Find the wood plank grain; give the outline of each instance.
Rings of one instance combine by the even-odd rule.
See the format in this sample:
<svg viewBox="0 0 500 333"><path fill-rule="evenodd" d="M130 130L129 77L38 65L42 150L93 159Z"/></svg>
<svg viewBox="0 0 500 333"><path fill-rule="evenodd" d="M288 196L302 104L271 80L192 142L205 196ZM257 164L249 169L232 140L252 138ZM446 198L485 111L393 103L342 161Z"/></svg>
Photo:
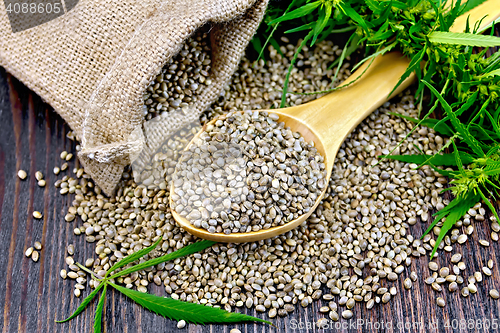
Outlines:
<svg viewBox="0 0 500 333"><path fill-rule="evenodd" d="M0 304L3 308L3 317L0 321L0 332L65 332L79 333L92 331L95 303L70 323L56 324L55 320L67 317L76 309L82 299L73 296L74 281L64 281L59 276L59 271L64 268L65 248L68 244L74 244L76 251L75 258L81 260L94 255L94 245L86 243L83 237L73 235L73 228L82 222L68 223L64 222L64 215L72 200L70 196L60 196L53 184L57 177L52 172L53 167L62 165L59 155L60 151L74 149L74 143L65 138L68 128L57 114L38 97L0 68L0 268ZM306 309L299 306L290 317L272 319L278 329L259 324L212 325L202 326L188 325L186 332L195 333L203 332L228 333L231 328L237 328L246 333L291 332L315 332L333 331L350 332L459 332L451 327L445 327L445 322L484 319L493 320L499 318L499 301L488 297L488 291L492 288L500 289L500 273L497 265L500 246L492 241L489 248L480 247L478 239L490 239L490 223L474 223L477 230L470 241L462 246L456 245L456 251L463 253L470 268L466 277L478 270L491 258L495 263L492 278L484 277L484 282L478 285L478 294L464 298L457 293L442 292L438 294L422 281L430 273L427 265L429 257L413 258L411 265L395 283L381 282L385 286L397 285L398 294L387 305L376 305L372 311L365 310L364 304L355 304L355 317L350 321L341 320L336 324L332 322L333 330L324 330L314 327L299 329L296 324L314 323L324 316L317 309L327 303L319 299ZM104 318L104 333L139 332L148 333L177 331L176 323L153 314L139 307L123 296L111 290L108 294ZM24 256L24 250L38 240L44 245L39 262L35 263ZM419 279L411 290L404 290L402 282L412 270L418 273ZM33 173L38 170L44 173L48 185L44 188L38 188ZM420 237L427 223L419 223L410 229L414 237ZM16 175L17 169L21 167L28 171L30 177L22 182ZM446 308L439 308L434 301L438 295L446 299ZM30 215L33 209L43 212L43 220L34 220ZM448 263L452 254L444 254L436 260L440 263ZM152 285L150 291L163 296L163 288ZM475 326L463 332L484 332ZM263 316L252 310L241 310L252 315ZM357 324L360 319L365 320L362 326ZM403 324L415 324L406 329ZM433 323L439 323L437 327L429 327ZM84 296L90 293L88 289L83 292Z"/></svg>

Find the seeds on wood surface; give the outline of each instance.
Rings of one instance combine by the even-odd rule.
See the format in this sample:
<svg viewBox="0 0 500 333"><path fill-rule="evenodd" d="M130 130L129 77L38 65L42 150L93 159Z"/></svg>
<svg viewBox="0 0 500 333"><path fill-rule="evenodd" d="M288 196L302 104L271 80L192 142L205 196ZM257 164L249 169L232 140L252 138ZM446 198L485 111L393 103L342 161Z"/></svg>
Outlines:
<svg viewBox="0 0 500 333"><path fill-rule="evenodd" d="M328 328L328 320L325 318L320 318L317 322L316 324L319 329L324 329Z"/></svg>
<svg viewBox="0 0 500 333"><path fill-rule="evenodd" d="M320 306L319 312L324 313L331 311L329 310L331 309L327 306L322 306L321 308Z"/></svg>
<svg viewBox="0 0 500 333"><path fill-rule="evenodd" d="M37 182L37 183L39 187L45 187L46 183L47 182L43 179L42 179Z"/></svg>
<svg viewBox="0 0 500 333"><path fill-rule="evenodd" d="M494 261L491 259L489 259L487 264L488 268L492 269L494 265Z"/></svg>
<svg viewBox="0 0 500 333"><path fill-rule="evenodd" d="M487 240L482 239L480 240L479 241L480 245L484 246L485 247L489 247L490 244L489 243Z"/></svg>
<svg viewBox="0 0 500 333"><path fill-rule="evenodd" d="M367 309L396 293L396 288L386 288L383 294L376 293L386 282L412 263L412 257L423 256L435 245L431 235L424 237L425 242L413 238L409 228L420 218L428 219L430 208L444 207L439 191L443 184L437 181L439 175L427 165L417 170L416 165L395 161L379 161L378 154L388 154L398 143L397 136L409 134L410 128L405 121L388 113L394 109L413 117L419 116L413 96L405 92L399 101L379 108L358 126L340 148L328 183L323 184L327 194L318 207L304 224L284 234L265 241L240 244L217 244L204 251L122 277L123 286L145 292L148 282L163 285L167 294L176 299L223 307L229 311L246 306L247 299L252 298L252 307L258 312L267 312L268 316L286 316L304 301L309 306L324 295L346 297L346 302L366 302ZM121 258L151 245L161 235L164 239L150 257L167 254L192 243L194 238L178 227L172 218L169 203L172 174L184 148L199 127L193 126L182 130L160 148L150 165L142 171L126 171L115 194L108 199L81 168L54 182L61 194L72 194L73 206L66 211L78 220L78 227L72 230L76 235L85 234L87 242L95 242L96 260L88 264L100 277ZM227 218L227 227L249 214L261 218L263 224L282 223L291 215L305 209L304 205L314 197L305 196L305 189L311 194L318 188L307 171L300 179L294 177L304 171L299 163L305 142L299 137L282 135L284 144L290 140L291 146L273 153L272 139L264 136L239 150L239 156L254 164L227 170L209 159L197 173L185 174L191 182L211 164L215 164L206 177L221 179L220 183L204 184L207 194L195 188L181 188L192 201L192 213L195 208L201 213ZM274 50L267 62L260 61L254 66L246 59L221 98L200 117L205 122L216 115L237 110L259 110L279 107L281 94L277 89L290 61ZM307 92L327 89L335 70L325 70L320 76L316 70L305 72L311 65L309 58L314 57L314 68L326 68L332 55L340 56L341 50L326 41L304 52L303 65L291 74L290 86L294 91ZM160 111L149 110L152 104L163 104L161 95L153 96L176 73L164 73L148 90L152 103L145 101L147 117L169 111L170 105ZM435 143L432 128L425 134L416 134L413 138L425 152L435 153L443 146ZM285 97L290 105L299 104L316 97L291 95ZM330 310L329 319L338 320L339 314L336 302L326 296ZM252 128L243 129L251 138L270 125L267 121ZM204 211L209 205L200 198L204 195L214 200L223 210ZM419 153L415 146L404 143L397 149L406 154ZM85 271L70 271L66 277L85 278ZM345 79L347 71L341 68L338 81ZM311 169L320 162L307 159ZM455 237L451 242L444 240L444 248L456 242ZM302 152L296 151L294 142L299 141ZM237 135L226 126L226 135ZM89 284L94 289L98 283L90 279ZM176 90L175 82L166 93ZM245 185L240 188L233 187L242 181ZM236 189L234 196L226 188ZM286 165L292 159L298 163ZM297 190L302 184L304 193ZM265 157L255 161L257 155ZM229 198L229 215L226 209ZM219 144L228 142L214 140Z"/></svg>
<svg viewBox="0 0 500 333"><path fill-rule="evenodd" d="M71 222L75 219L75 215L69 213L65 215L65 221L67 222Z"/></svg>
<svg viewBox="0 0 500 333"><path fill-rule="evenodd" d="M442 267L439 271L439 275L442 277L444 277L448 276L450 272L448 267Z"/></svg>
<svg viewBox="0 0 500 333"><path fill-rule="evenodd" d="M451 258L451 262L456 264L456 263L460 262L460 261L462 258L462 254L458 253L454 254Z"/></svg>
<svg viewBox="0 0 500 333"><path fill-rule="evenodd" d="M432 283L431 285L432 289L433 289L438 292L441 292L442 291L442 287L437 283Z"/></svg>
<svg viewBox="0 0 500 333"><path fill-rule="evenodd" d="M494 299L498 299L500 296L499 292L497 292L499 291L495 289L491 289L489 292L489 295Z"/></svg>
<svg viewBox="0 0 500 333"><path fill-rule="evenodd" d="M41 250L42 248L42 244L38 241L37 240L34 244L34 248L37 250Z"/></svg>
<svg viewBox="0 0 500 333"><path fill-rule="evenodd" d="M339 315L337 311L333 310L329 312L329 318L334 321L338 321L339 319Z"/></svg>
<svg viewBox="0 0 500 333"><path fill-rule="evenodd" d="M37 262L39 259L39 252L35 250L32 253L31 257L34 262Z"/></svg>
<svg viewBox="0 0 500 333"><path fill-rule="evenodd" d="M407 278L405 279L403 284L405 289L411 289L412 287L412 282L410 278Z"/></svg>
<svg viewBox="0 0 500 333"><path fill-rule="evenodd" d="M439 267L436 262L429 262L428 266L431 271L436 271L440 268Z"/></svg>
<svg viewBox="0 0 500 333"><path fill-rule="evenodd" d="M464 298L465 297L469 296L470 292L468 287L464 287L463 289L462 287L461 294Z"/></svg>
<svg viewBox="0 0 500 333"><path fill-rule="evenodd" d="M43 175L42 172L38 171L35 173L35 177L37 181L39 181L43 179Z"/></svg>
<svg viewBox="0 0 500 333"><path fill-rule="evenodd" d="M467 288L468 288L469 292L474 294L475 293L477 292L477 288L475 284L469 284Z"/></svg>
<svg viewBox="0 0 500 333"><path fill-rule="evenodd" d="M466 266L464 262L460 262L456 265L460 268L459 269L463 271L464 269L465 271Z"/></svg>
<svg viewBox="0 0 500 333"><path fill-rule="evenodd" d="M353 316L353 312L350 310L344 310L342 313L342 317L345 319L351 319Z"/></svg>
<svg viewBox="0 0 500 333"><path fill-rule="evenodd" d="M439 297L436 300L437 305L441 307L444 307L445 305L445 300L443 298Z"/></svg>
<svg viewBox="0 0 500 333"><path fill-rule="evenodd" d="M435 278L431 276L431 277L426 278L424 281L426 284L430 285L436 281L436 279Z"/></svg>
<svg viewBox="0 0 500 333"><path fill-rule="evenodd" d="M71 256L67 256L69 257L66 257L65 261L68 266L70 266L74 264L74 260Z"/></svg>
<svg viewBox="0 0 500 333"><path fill-rule="evenodd" d="M34 211L33 213L33 217L36 219L41 219L42 217L42 213L38 211Z"/></svg>
<svg viewBox="0 0 500 333"><path fill-rule="evenodd" d="M309 211L326 185L324 159L311 144L307 143L300 135L285 127L277 115L261 111L232 112L222 116L213 124L209 124L193 145L183 154L173 177L173 208L183 217L187 219L197 228L202 228L211 233L222 233L226 234L248 232L279 226L298 218ZM192 174L200 174L195 179Z"/></svg>
<svg viewBox="0 0 500 333"><path fill-rule="evenodd" d="M416 281L418 277L416 272L412 271L410 274L410 279L414 282Z"/></svg>
<svg viewBox="0 0 500 333"><path fill-rule="evenodd" d="M91 268L94 263L94 259L92 258L88 258L85 262L85 266Z"/></svg>
<svg viewBox="0 0 500 333"><path fill-rule="evenodd" d="M459 236L457 240L458 242L458 243L462 244L466 242L467 240L467 235L463 234Z"/></svg>
<svg viewBox="0 0 500 333"><path fill-rule="evenodd" d="M60 172L61 171L59 167L54 167L53 172L55 175L58 175Z"/></svg>
<svg viewBox="0 0 500 333"><path fill-rule="evenodd" d="M482 276L481 272L478 271L474 273L474 277L477 283L478 282L482 282L483 279Z"/></svg>
<svg viewBox="0 0 500 333"><path fill-rule="evenodd" d="M75 249L73 244L69 244L66 249L68 254L68 255L73 256L75 252Z"/></svg>
<svg viewBox="0 0 500 333"><path fill-rule="evenodd" d="M75 283L75 288L78 289L82 290L86 288L82 285L83 284L78 283L76 285Z"/></svg>
<svg viewBox="0 0 500 333"><path fill-rule="evenodd" d="M74 294L76 297L80 297L81 293L80 289L74 289Z"/></svg>
<svg viewBox="0 0 500 333"><path fill-rule="evenodd" d="M241 331L239 329L235 328L234 328L230 330L230 333L241 333Z"/></svg>
<svg viewBox="0 0 500 333"><path fill-rule="evenodd" d="M67 155L68 155L68 152L66 151L62 151L60 154L60 158L63 160L65 160Z"/></svg>
<svg viewBox="0 0 500 333"><path fill-rule="evenodd" d="M63 163L60 168L60 171L64 171L68 169L68 165L67 163Z"/></svg>
<svg viewBox="0 0 500 333"><path fill-rule="evenodd" d="M451 274L447 276L446 276L445 280L448 282L456 282L457 280L457 276L452 274Z"/></svg>
<svg viewBox="0 0 500 333"><path fill-rule="evenodd" d="M184 320L180 320L177 324L177 328L180 329L184 328L186 326L186 322Z"/></svg>
<svg viewBox="0 0 500 333"><path fill-rule="evenodd" d="M454 292L458 290L458 284L456 282L452 282L448 285L448 289L450 292Z"/></svg>
<svg viewBox="0 0 500 333"><path fill-rule="evenodd" d="M22 180L26 179L27 178L27 174L26 171L22 170L19 170L18 173L18 177Z"/></svg>
<svg viewBox="0 0 500 333"><path fill-rule="evenodd" d="M67 273L67 277L72 278L70 279L74 279L78 278L79 275L75 272L73 271L71 271Z"/></svg>
<svg viewBox="0 0 500 333"><path fill-rule="evenodd" d="M67 277L67 271L64 269L63 268L60 272L60 274L61 278L66 279Z"/></svg>
<svg viewBox="0 0 500 333"><path fill-rule="evenodd" d="M490 269L488 267L484 266L483 268L482 266L482 270L485 275L490 276L492 275L492 273Z"/></svg>
<svg viewBox="0 0 500 333"><path fill-rule="evenodd" d="M25 255L27 257L31 257L32 253L33 253L34 249L33 247L30 247L26 250Z"/></svg>
<svg viewBox="0 0 500 333"><path fill-rule="evenodd" d="M72 153L68 153L65 158L66 161L70 161L72 159L73 155Z"/></svg>

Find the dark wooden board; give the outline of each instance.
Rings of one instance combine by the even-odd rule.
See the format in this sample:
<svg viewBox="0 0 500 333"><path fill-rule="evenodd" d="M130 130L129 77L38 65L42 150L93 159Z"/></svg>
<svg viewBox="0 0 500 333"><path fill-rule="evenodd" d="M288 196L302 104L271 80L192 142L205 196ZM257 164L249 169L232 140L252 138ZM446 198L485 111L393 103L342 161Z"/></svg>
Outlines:
<svg viewBox="0 0 500 333"><path fill-rule="evenodd" d="M62 280L58 272L65 267L65 246L74 243L76 250L75 258L82 259L92 256L94 245L86 243L84 238L73 235L73 227L80 222L66 223L63 219L71 200L71 196L61 196L53 185L56 178L51 170L62 163L59 157L60 151L73 149L74 143L65 138L69 128L57 114L35 94L0 67L0 304L3 316L0 320L0 332L71 332L75 333L92 332L95 302L78 317L69 323L57 324L54 320L66 318L76 309L83 297L77 298L73 296L74 281ZM489 239L490 229L489 223L484 222L475 224L478 230L473 236L474 240L456 248L463 253L470 268L478 271L491 258L495 263L493 275L480 284L478 293L467 298L461 297L459 293L442 292L438 294L422 282L423 278L429 275L428 258L414 259L411 266L396 283L398 294L387 305L376 305L373 310L367 311L361 303L354 308L355 316L351 321L340 320L337 327L342 332L491 332L499 329L485 330L478 322L498 324L499 310L499 301L488 296L488 292L492 287L500 289L500 278L496 256L500 248L494 241L488 249L477 244L480 238ZM176 323L153 314L141 308L114 291L110 291L106 302L104 321L104 331L113 333L128 332L156 333L177 331ZM290 317L273 319L277 329L259 324L237 325L188 326L185 332L227 332L236 326L243 332L324 332L312 326L323 315L317 311L324 301L316 301L312 307L297 309ZM40 260L36 263L24 256L25 250L38 240L43 243ZM402 287L402 280L408 276L411 270L418 272L419 280L409 292ZM44 189L37 186L34 173L39 169L46 175L47 185ZM418 238L426 225L418 224L411 228L412 234ZM21 181L17 176L17 170L22 168L30 174L27 180ZM448 305L444 308L439 308L434 301L437 296L444 297ZM43 220L35 220L31 215L34 209L43 212ZM468 326L464 329L454 329L446 324L459 324L465 321ZM163 290L156 286L150 291L163 295ZM449 263L449 254L438 260ZM326 331L336 331L334 322L330 321L332 328ZM82 295L89 295L88 287ZM247 313L259 316L253 311Z"/></svg>

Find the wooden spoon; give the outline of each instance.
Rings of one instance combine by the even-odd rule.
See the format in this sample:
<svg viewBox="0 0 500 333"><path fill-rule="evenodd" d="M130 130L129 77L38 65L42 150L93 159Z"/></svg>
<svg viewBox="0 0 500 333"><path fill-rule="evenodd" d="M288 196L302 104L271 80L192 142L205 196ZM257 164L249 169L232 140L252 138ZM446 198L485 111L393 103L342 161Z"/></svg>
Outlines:
<svg viewBox="0 0 500 333"><path fill-rule="evenodd" d="M292 130L300 133L307 142L313 140L319 152L325 159L327 177L325 182L328 184L337 152L345 139L357 125L376 109L409 86L416 79L412 73L389 97L389 94L409 65L409 59L398 52L392 52L382 56L376 57L367 70L369 60L364 64L341 85L354 81L364 72L361 78L348 87L335 91L319 99L301 105L274 110L265 111L279 115L279 120ZM309 212L283 225L253 232L223 234L225 233L210 233L204 229L194 227L189 221L178 214L175 210L171 209L172 215L181 227L196 237L221 242L241 243L255 241L270 238L284 233L300 225L309 217L319 204L326 190L326 186ZM471 23L487 15L481 26L485 26L500 16L500 0L489 0L468 13ZM466 16L462 15L450 31L461 32L465 27ZM186 147L187 150L201 134L201 130ZM175 188L172 182L171 194ZM214 118L210 123L214 123L218 118ZM171 198L169 206L173 207Z"/></svg>

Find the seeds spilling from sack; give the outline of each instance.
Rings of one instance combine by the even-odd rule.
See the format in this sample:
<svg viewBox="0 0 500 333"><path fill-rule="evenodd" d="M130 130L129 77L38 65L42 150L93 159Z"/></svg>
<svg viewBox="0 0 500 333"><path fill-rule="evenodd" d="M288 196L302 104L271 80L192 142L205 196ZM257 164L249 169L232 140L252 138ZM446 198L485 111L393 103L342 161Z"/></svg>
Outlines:
<svg viewBox="0 0 500 333"><path fill-rule="evenodd" d="M300 134L289 129L279 119L278 115L260 111L233 112L222 116L213 124L207 125L206 129L188 150L184 152L178 164L176 172L173 176L174 188L172 195L175 210L183 217L187 218L195 227L205 229L211 233L237 233L255 231L283 225L310 211L318 197L326 186L324 158L318 153L313 142L308 144Z"/></svg>
<svg viewBox="0 0 500 333"><path fill-rule="evenodd" d="M267 313L269 317L286 316L300 306L307 307L314 303L333 321L354 317L360 303L370 310L377 304L389 302L399 291L393 286L415 258L419 257L420 274L427 269L427 257L433 247L442 222L438 222L435 229L422 240L413 236L413 225L428 220L431 211L442 209L448 202L438 193L448 181L427 166L417 169L417 165L377 157L390 153L415 125L393 114L397 113L418 117L412 95L406 95L386 104L363 121L344 142L337 156L325 196L316 210L302 225L280 236L263 241L241 244L218 244L203 251L118 278L116 283L145 292L149 283L163 286L167 294L176 299L239 311L244 307ZM149 185L135 183L130 173L126 173L117 193L110 198L105 197L81 169L74 169L74 175L66 175L55 183L66 193L74 193L73 206L69 208L67 221L73 225L75 235L83 235L88 242L95 242L95 258L77 258L101 277L110 267L125 256L149 246L162 235L163 241L146 259L170 253L197 240L178 226L172 218L169 205L170 174L181 151L197 130L193 129L169 140L157 154L152 168L143 172ZM280 88L296 46L290 45L282 50L284 57L273 49L267 62L260 61L255 67L245 58L220 101L213 106L207 117L233 110L266 109L280 104ZM326 89L333 75L328 65L343 52L330 41L325 41L310 49L304 48L299 58L297 71L291 71L290 91L307 92ZM426 127L413 132L393 154L434 153L442 149L447 142ZM479 203L444 239L437 254L450 251L473 233L472 218L481 221L489 219ZM454 256L452 269L456 282L437 266L431 277L437 287L457 284L463 295L476 292L475 278L468 281L461 256ZM78 279L86 286L85 273L72 267L60 272L63 278ZM410 279L399 292L412 293L418 277L417 272L411 272ZM289 94L286 102L294 106L314 97ZM497 241L500 225L491 217L492 241ZM158 173L157 168L163 160L166 164L165 174ZM344 67L338 74L342 80L349 74ZM491 290L491 297L498 298L498 290ZM164 185L153 186L156 180L165 181ZM94 288L94 279L89 279L90 286ZM486 266L491 270L493 261Z"/></svg>
<svg viewBox="0 0 500 333"><path fill-rule="evenodd" d="M211 83L209 78L211 60L207 34L202 32L198 32L188 39L178 54L167 62L155 80L147 89L144 95L144 116L149 120L162 113L176 110L190 105L201 91Z"/></svg>

